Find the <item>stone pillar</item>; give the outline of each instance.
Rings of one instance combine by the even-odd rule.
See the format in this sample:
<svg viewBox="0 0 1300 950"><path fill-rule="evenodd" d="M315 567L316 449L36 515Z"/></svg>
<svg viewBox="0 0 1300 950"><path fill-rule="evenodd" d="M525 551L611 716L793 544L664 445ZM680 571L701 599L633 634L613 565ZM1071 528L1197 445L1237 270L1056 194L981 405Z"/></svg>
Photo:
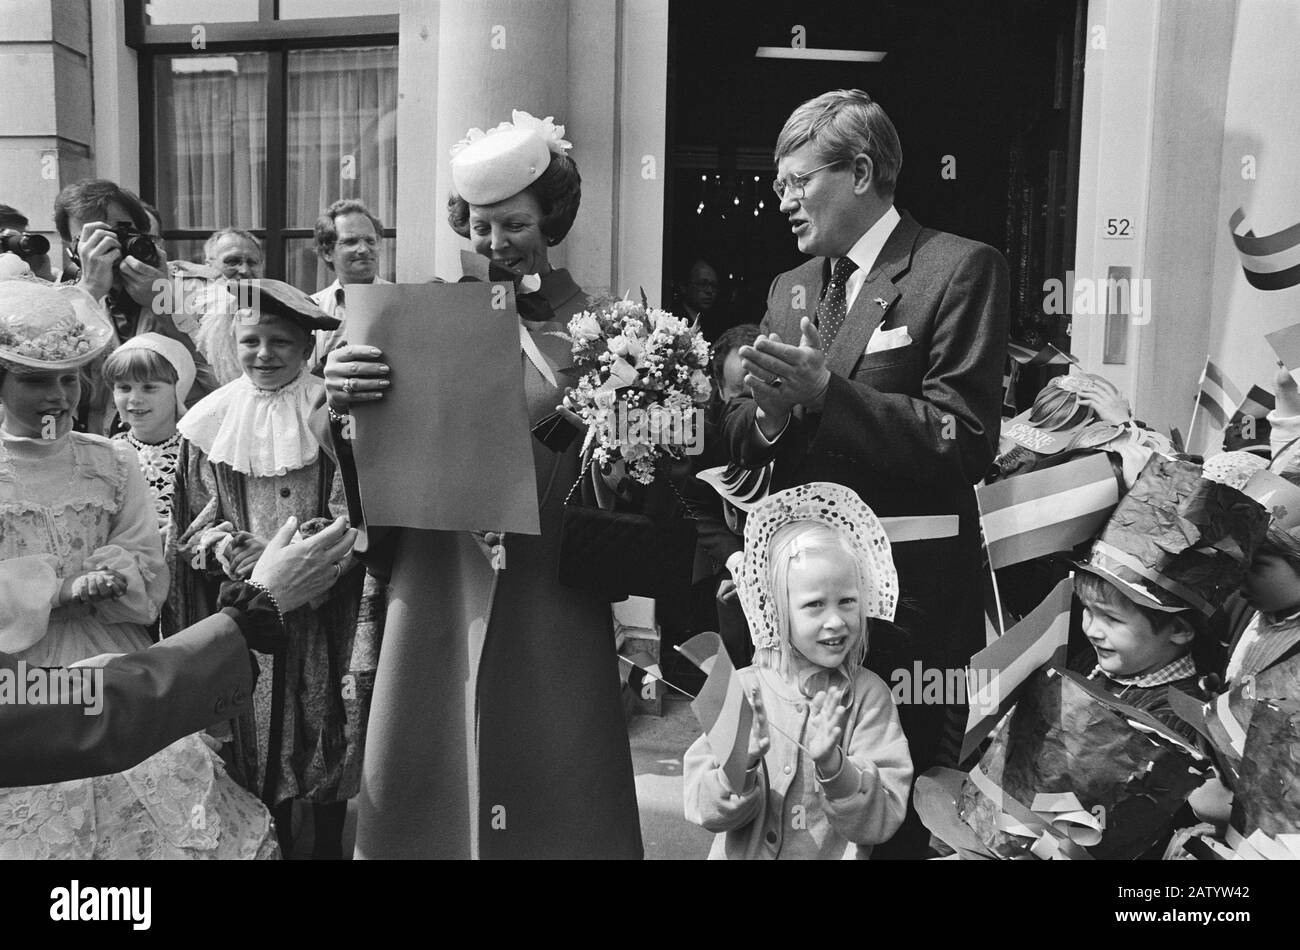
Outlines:
<svg viewBox="0 0 1300 950"><path fill-rule="evenodd" d="M399 70L399 229L398 275L402 281L419 281L438 276L454 279L459 276L459 252L468 245L446 225L446 199L451 190L450 149L472 127L489 128L508 119L513 108L565 122L568 112L568 0L535 0L526 4L504 0L407 0L400 9ZM565 266L563 244L552 253L552 264Z"/></svg>
<svg viewBox="0 0 1300 950"><path fill-rule="evenodd" d="M93 120L91 66L91 24L89 0L6 0L0 34L0 101L0 202L17 208L29 217L31 230L45 233L52 243L51 258L58 269L59 240L53 228L52 205L62 185L92 174Z"/></svg>
<svg viewBox="0 0 1300 950"><path fill-rule="evenodd" d="M445 206L450 189L450 149L472 125L484 128L509 119L513 107L556 119L565 129L583 178L583 200L574 229L552 253L552 264L569 268L578 284L591 291L645 288L652 296L661 283L666 122L667 4L657 0L406 0L400 7L398 143L399 280L410 281L459 276L459 252L468 245L446 225Z"/></svg>

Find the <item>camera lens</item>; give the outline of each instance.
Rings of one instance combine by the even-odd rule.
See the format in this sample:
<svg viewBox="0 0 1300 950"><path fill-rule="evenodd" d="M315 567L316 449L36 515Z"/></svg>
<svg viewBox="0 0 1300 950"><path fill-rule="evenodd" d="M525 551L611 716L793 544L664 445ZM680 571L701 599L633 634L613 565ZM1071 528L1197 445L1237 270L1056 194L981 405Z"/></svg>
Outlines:
<svg viewBox="0 0 1300 950"><path fill-rule="evenodd" d="M0 251L16 254L23 258L47 253L51 247L48 241L43 235L31 233L12 233L5 236L0 243Z"/></svg>
<svg viewBox="0 0 1300 950"><path fill-rule="evenodd" d="M156 244L148 235L137 235L129 239L126 243L125 251L126 255L133 257L147 265L156 266L160 261Z"/></svg>

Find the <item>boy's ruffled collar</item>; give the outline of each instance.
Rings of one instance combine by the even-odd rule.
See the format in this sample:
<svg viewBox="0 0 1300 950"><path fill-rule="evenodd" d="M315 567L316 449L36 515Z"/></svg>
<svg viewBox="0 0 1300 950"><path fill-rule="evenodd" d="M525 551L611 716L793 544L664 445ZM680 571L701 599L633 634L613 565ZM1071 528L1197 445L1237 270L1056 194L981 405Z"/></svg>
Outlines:
<svg viewBox="0 0 1300 950"><path fill-rule="evenodd" d="M211 461L224 463L242 474L257 477L275 477L307 466L317 461L319 446L308 425L308 420L324 387L323 381L306 372L305 368L294 381L277 390L261 390L244 376L222 387L199 402L177 424L181 435L204 452Z"/></svg>

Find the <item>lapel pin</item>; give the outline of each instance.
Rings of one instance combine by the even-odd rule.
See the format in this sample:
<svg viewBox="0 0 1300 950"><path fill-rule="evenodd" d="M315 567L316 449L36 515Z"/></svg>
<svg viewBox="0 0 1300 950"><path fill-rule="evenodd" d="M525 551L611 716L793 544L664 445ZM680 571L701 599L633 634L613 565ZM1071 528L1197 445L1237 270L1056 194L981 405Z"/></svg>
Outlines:
<svg viewBox="0 0 1300 950"><path fill-rule="evenodd" d="M875 298L875 303L883 310L887 309L888 305L884 298L880 297Z"/></svg>

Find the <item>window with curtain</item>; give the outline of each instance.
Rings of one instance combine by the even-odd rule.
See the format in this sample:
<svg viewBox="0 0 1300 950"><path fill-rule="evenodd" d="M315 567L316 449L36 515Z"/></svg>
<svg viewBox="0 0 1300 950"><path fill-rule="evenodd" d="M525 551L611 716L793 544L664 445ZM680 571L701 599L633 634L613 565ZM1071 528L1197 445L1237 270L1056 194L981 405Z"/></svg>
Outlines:
<svg viewBox="0 0 1300 950"><path fill-rule="evenodd" d="M265 241L266 276L282 278L311 293L334 279L315 254L312 231L319 214L338 198L358 198L384 223L380 274L392 280L395 270L397 50L393 45L349 48L297 49L191 55L162 53L153 57L153 193L163 217L171 255L202 261L202 240L212 231L229 226L248 229ZM281 101L273 101L273 89L284 88Z"/></svg>
<svg viewBox="0 0 1300 950"><path fill-rule="evenodd" d="M251 230L264 228L267 157L267 105L268 55L262 52L231 55L159 56L155 74L157 203L166 227L185 230L234 226Z"/></svg>
<svg viewBox="0 0 1300 950"><path fill-rule="evenodd" d="M287 223L290 228L313 228L321 212L339 198L359 198L388 228L396 227L396 143L397 49L389 48L304 50L289 52L287 80ZM311 241L305 250L285 255L289 281L303 287L322 287L334 280L323 262L316 259ZM381 273L392 279L393 241L386 238L381 245Z"/></svg>

